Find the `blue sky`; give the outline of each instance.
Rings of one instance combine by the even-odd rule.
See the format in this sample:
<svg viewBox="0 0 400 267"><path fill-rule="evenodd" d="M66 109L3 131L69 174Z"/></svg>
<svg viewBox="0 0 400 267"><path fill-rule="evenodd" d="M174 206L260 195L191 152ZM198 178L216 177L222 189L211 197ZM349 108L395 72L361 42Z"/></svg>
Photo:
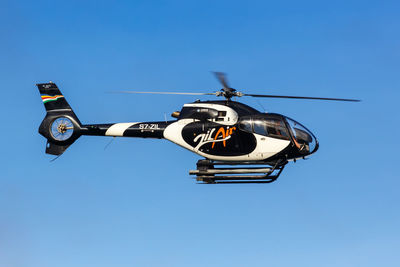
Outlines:
<svg viewBox="0 0 400 267"><path fill-rule="evenodd" d="M398 1L202 1L3 1L0 15L0 68L3 97L1 101L2 141L0 184L0 266L54 267L73 266L383 266L399 266L400 231L398 155L400 64L400 26ZM248 93L261 93L331 97L360 98L362 103L240 99L245 103L260 109L284 114L303 123L317 136L321 149L308 160L289 164L276 183L268 185L198 185L188 175L199 157L165 140L117 139L104 151L110 139L103 137L82 137L58 160L50 162L53 157L45 154L45 139L36 132L45 114L35 83L51 81L56 82L83 123L142 121L160 120L196 97L182 96L115 95L105 93L114 90L145 90L210 92L220 88L210 71L227 72L231 85Z"/></svg>

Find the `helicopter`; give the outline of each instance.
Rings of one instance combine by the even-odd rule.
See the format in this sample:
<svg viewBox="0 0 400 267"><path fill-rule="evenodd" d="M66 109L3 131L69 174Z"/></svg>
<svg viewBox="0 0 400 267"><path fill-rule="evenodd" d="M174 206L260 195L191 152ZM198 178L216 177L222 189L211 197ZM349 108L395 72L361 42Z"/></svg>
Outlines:
<svg viewBox="0 0 400 267"><path fill-rule="evenodd" d="M221 183L270 183L275 181L289 162L304 159L318 150L319 144L314 134L300 123L286 116L276 113L263 113L245 104L232 100L233 97L253 97L321 100L357 102L361 100L352 99L277 95L259 94L247 94L230 87L225 74L221 72L214 72L223 88L218 91L210 93L157 92L118 91L118 93L151 94L196 95L210 95L226 98L222 100L197 101L184 104L180 111L175 111L171 115L174 119L169 121L133 122L98 124L82 124L55 83L51 82L37 84L47 114L39 126L39 133L47 139L45 153L59 156L82 135L91 136L132 137L166 139L205 158L197 161L196 170L190 170L189 174L194 176L198 183L214 184Z"/></svg>

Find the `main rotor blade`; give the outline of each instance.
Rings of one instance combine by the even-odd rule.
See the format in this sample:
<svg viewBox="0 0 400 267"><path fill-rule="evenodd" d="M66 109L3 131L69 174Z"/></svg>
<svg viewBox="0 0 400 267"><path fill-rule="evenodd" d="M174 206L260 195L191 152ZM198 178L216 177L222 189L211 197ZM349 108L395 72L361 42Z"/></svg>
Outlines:
<svg viewBox="0 0 400 267"><path fill-rule="evenodd" d="M227 82L226 75L225 73L221 72L214 72L214 73L219 81L223 85L224 89L228 89L230 88Z"/></svg>
<svg viewBox="0 0 400 267"><path fill-rule="evenodd" d="M114 91L109 93L113 93L128 94L159 94L168 95L166 94L173 95L215 95L218 93L202 93L184 92L154 92L136 91Z"/></svg>
<svg viewBox="0 0 400 267"><path fill-rule="evenodd" d="M280 98L299 99L304 99L317 100L321 100L338 101L342 101L355 102L359 102L362 100L354 99L349 99L335 98L331 98L313 97L293 96L289 96L271 95L267 95L249 94L241 94L244 96L258 97L273 98Z"/></svg>

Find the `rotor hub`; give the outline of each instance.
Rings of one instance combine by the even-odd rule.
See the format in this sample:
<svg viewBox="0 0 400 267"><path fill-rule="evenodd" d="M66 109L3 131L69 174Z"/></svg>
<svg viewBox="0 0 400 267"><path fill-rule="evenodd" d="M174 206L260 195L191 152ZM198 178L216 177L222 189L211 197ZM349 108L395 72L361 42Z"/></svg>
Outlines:
<svg viewBox="0 0 400 267"><path fill-rule="evenodd" d="M67 125L65 124L61 124L57 127L57 131L62 134L64 134L67 130Z"/></svg>
<svg viewBox="0 0 400 267"><path fill-rule="evenodd" d="M219 91L222 91L216 93L216 96L223 96L228 100L235 96L239 97L243 95L243 94L237 91L236 89L232 88L223 88Z"/></svg>
<svg viewBox="0 0 400 267"><path fill-rule="evenodd" d="M54 140L59 141L65 141L69 139L73 134L74 130L74 125L73 121L69 118L64 116L62 116L53 120L53 121L50 125L50 130L51 136Z"/></svg>

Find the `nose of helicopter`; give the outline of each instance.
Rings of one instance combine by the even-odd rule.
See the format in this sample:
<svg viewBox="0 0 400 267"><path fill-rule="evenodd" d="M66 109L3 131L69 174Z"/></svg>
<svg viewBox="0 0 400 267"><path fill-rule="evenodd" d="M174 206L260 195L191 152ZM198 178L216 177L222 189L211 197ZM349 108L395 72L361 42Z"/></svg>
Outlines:
<svg viewBox="0 0 400 267"><path fill-rule="evenodd" d="M309 154L313 154L314 153L318 150L319 146L319 142L318 141L312 133L312 135L315 141L315 146L313 150L311 150Z"/></svg>
<svg viewBox="0 0 400 267"><path fill-rule="evenodd" d="M296 137L297 142L296 146L298 147L300 153L306 156L310 155L314 153L318 150L319 146L319 143L316 138L311 132L312 131L308 131L305 133L301 133L305 136L301 136L301 138L298 134Z"/></svg>
<svg viewBox="0 0 400 267"><path fill-rule="evenodd" d="M314 153L318 150L319 146L319 144L316 138L311 131L310 131L305 127L296 121L293 120L289 118L286 118L287 121L293 138L293 141L297 148L300 154L304 155L304 156L313 154Z"/></svg>

